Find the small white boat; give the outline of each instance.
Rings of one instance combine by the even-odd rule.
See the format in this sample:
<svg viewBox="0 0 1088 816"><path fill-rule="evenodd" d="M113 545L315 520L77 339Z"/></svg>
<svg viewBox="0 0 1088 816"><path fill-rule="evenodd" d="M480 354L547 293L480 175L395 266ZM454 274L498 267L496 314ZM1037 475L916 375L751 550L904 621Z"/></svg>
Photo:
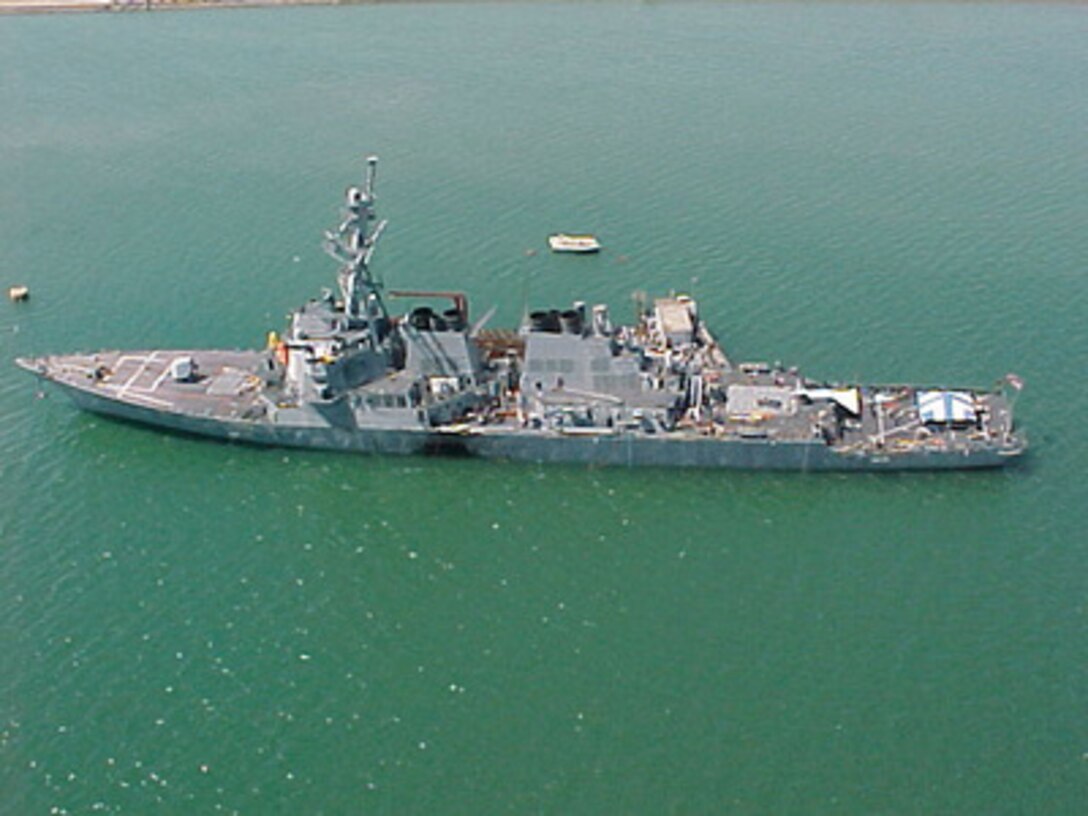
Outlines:
<svg viewBox="0 0 1088 816"><path fill-rule="evenodd" d="M586 234L575 234L557 233L548 236L549 247L554 252L581 253L595 253L601 249L601 244L594 235Z"/></svg>

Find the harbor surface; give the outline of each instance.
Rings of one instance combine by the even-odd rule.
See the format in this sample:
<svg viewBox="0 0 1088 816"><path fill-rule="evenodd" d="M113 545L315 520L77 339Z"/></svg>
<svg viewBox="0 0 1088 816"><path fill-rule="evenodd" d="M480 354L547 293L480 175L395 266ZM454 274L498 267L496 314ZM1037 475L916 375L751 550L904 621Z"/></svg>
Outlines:
<svg viewBox="0 0 1088 816"><path fill-rule="evenodd" d="M1088 105L1077 77L1088 75L1081 8L1056 5L433 5L260 9L248 14L26 15L0 23L0 271L34 297L0 307L0 689L0 789L9 812L698 813L1079 813L1088 771L1084 532L1088 334L1084 324ZM317 245L338 212L331 201L368 151L382 153L380 266L390 288L465 288L478 316L495 306L494 326L516 325L524 309L581 299L623 307L635 292L691 291L733 357L788 361L827 379L976 384L1013 370L1028 383L1015 408L1032 439L1023 467L981 473L814 475L611 470L255 449L168 435L82 414L9 363L16 357L105 348L255 348L335 272ZM594 231L606 248L591 258L549 254L545 236L569 227Z"/></svg>

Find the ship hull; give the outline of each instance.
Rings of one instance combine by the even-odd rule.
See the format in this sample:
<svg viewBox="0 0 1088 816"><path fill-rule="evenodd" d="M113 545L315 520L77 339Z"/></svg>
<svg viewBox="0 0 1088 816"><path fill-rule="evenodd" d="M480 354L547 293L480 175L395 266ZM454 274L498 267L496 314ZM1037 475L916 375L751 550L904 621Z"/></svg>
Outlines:
<svg viewBox="0 0 1088 816"><path fill-rule="evenodd" d="M593 438L527 438L516 437L475 439L466 446L467 452L477 456L543 463L573 463L589 465L637 467L687 467L713 469L798 471L872 471L992 468L1008 465L1012 457L1000 455L994 451L981 450L968 453L940 451L917 451L872 455L840 453L821 443L726 440L710 438L677 439L633 437Z"/></svg>
<svg viewBox="0 0 1088 816"><path fill-rule="evenodd" d="M416 428L344 428L327 425L285 425L265 421L227 420L190 415L137 404L68 383L55 382L79 408L100 415L183 434L245 444L384 455L460 455L518 462L617 467L651 467L794 471L883 471L994 468L1005 466L1019 458L1021 452L984 449L967 452L933 450L862 454L840 452L819 442L777 442L766 440L734 440L705 437L673 438L614 434L582 436L470 427L451 431Z"/></svg>
<svg viewBox="0 0 1088 816"><path fill-rule="evenodd" d="M332 450L370 454L399 455L425 454L428 434L414 429L347 429L326 425L287 425L258 421L226 420L165 411L123 401L64 383L56 383L80 409L103 416L178 433L252 445Z"/></svg>

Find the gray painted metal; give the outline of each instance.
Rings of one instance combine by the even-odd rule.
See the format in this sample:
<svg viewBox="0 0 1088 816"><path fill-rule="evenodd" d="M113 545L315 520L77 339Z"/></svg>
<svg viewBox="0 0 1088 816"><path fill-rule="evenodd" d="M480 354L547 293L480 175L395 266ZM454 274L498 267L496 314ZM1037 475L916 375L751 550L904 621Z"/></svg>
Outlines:
<svg viewBox="0 0 1088 816"><path fill-rule="evenodd" d="M701 319L696 301L682 296L657 299L632 325L614 326L606 306L577 302L565 309L537 310L518 331L483 331L471 327L466 299L457 292L399 292L417 298L452 297L455 308L442 311L418 303L402 315L391 315L370 264L384 221L372 230L375 160L369 159L364 186L348 188L342 224L326 234L326 250L340 262L338 297L327 291L292 313L286 333L262 351L158 350L50 356L16 362L63 389L82 409L173 431L244 443L384 454L460 453L492 459L601 465L802 470L884 470L998 467L1022 457L1028 444L1013 422L1013 394L1023 383L1011 375L991 389L942 389L971 404L970 422L932 422L918 411L917 395L934 387L816 383L795 369L733 363Z"/></svg>

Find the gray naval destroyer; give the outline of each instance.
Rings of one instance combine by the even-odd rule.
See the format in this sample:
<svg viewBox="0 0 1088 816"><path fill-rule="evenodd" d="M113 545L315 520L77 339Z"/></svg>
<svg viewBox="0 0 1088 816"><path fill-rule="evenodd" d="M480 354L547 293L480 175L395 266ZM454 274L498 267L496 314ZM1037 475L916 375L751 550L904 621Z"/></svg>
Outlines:
<svg viewBox="0 0 1088 816"><path fill-rule="evenodd" d="M389 290L371 270L372 255L386 222L374 220L376 158L370 157L362 186L347 189L342 223L325 235L324 249L340 263L337 292L327 291L292 313L283 337L270 332L266 349L252 350L174 350L114 351L20 359L18 364L64 390L80 408L179 432L255 444L387 454L457 453L497 459L621 466L674 466L793 470L879 470L995 467L1018 459L1027 443L1014 424L1012 405L1022 383L1012 374L989 389L827 383L806 378L795 368L732 361L702 319L695 299L676 295L642 303L633 325L616 325L606 306L574 302L569 308L530 312L517 330L488 329L470 321L467 298L459 292ZM401 314L387 308L395 299L407 301Z"/></svg>

